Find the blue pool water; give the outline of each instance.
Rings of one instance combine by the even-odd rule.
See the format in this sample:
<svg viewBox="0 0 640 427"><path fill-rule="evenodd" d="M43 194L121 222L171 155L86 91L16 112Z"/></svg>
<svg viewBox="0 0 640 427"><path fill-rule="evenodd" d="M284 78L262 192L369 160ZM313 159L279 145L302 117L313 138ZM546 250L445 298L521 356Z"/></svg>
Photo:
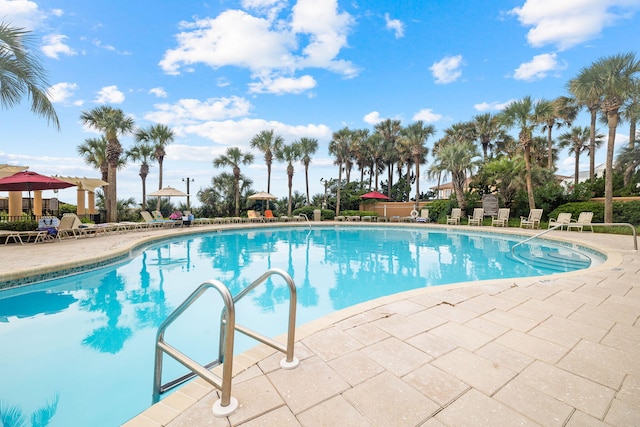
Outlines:
<svg viewBox="0 0 640 427"><path fill-rule="evenodd" d="M298 326L333 311L382 296L407 290L463 281L542 275L586 267L599 260L567 247L550 244L520 245L512 258L511 247L516 241L497 234L458 233L422 228L319 227L315 228L294 227L233 231L178 237L160 242L141 250L131 259L113 266L39 284L0 292L0 411L5 415L13 408L21 411L28 421L32 413L48 407L52 415L50 426L114 426L126 421L150 405L151 400L154 341L157 327L200 283L213 278L221 280L235 295L270 267L282 268L292 276L298 288ZM166 340L203 364L216 358L218 325L221 303L216 292L211 292L200 300L166 332ZM272 336L285 332L288 306L288 292L284 279L273 277L242 301L236 309L238 323ZM176 363L166 359L164 381L184 372ZM256 344L237 334L236 351L242 351Z"/></svg>

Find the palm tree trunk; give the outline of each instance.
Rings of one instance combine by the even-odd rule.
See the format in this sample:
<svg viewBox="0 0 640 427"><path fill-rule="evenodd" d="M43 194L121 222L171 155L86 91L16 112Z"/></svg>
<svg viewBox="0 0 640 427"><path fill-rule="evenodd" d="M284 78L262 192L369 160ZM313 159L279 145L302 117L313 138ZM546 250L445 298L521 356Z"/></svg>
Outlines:
<svg viewBox="0 0 640 427"><path fill-rule="evenodd" d="M163 157L158 157L158 165L159 181L158 190L162 189L163 181ZM161 202L161 198L159 195L157 198L157 203L156 210L160 212Z"/></svg>
<svg viewBox="0 0 640 427"><path fill-rule="evenodd" d="M148 166L146 166L146 171L144 166L145 165L141 166L140 175L142 182L142 210L146 210L146 178L148 174Z"/></svg>
<svg viewBox="0 0 640 427"><path fill-rule="evenodd" d="M535 209L535 201L534 197L532 181L531 172L531 163L530 144L526 143L524 151L525 167L525 176L529 205L530 209Z"/></svg>
<svg viewBox="0 0 640 427"><path fill-rule="evenodd" d="M575 162L574 173L574 190L577 185L578 185L579 181L579 165L580 151L578 147L576 147L576 152L575 156L576 156Z"/></svg>
<svg viewBox="0 0 640 427"><path fill-rule="evenodd" d="M342 172L342 163L340 163L339 166L339 175L337 189L337 195L336 208L335 215L338 216L340 211L340 200Z"/></svg>
<svg viewBox="0 0 640 427"><path fill-rule="evenodd" d="M590 110L591 115L590 128L590 145L589 143L590 165L589 176L592 183L595 181L595 162L596 140L596 130L597 114L597 110L594 108Z"/></svg>
<svg viewBox="0 0 640 427"><path fill-rule="evenodd" d="M310 198L309 185L308 168L308 164L309 163L305 164L305 175L306 185L307 201L307 205L310 205Z"/></svg>
<svg viewBox="0 0 640 427"><path fill-rule="evenodd" d="M553 147L552 130L552 126L548 126L547 133L549 134L547 135L548 141L548 162L547 162L549 170L553 170Z"/></svg>
<svg viewBox="0 0 640 427"><path fill-rule="evenodd" d="M415 197L416 205L416 209L418 209L420 200L420 191L419 187L420 173L420 166L419 159L416 159L416 199Z"/></svg>
<svg viewBox="0 0 640 427"><path fill-rule="evenodd" d="M605 196L604 219L605 224L613 222L613 161L614 153L615 135L617 127L618 117L618 110L609 109L607 112L608 130L609 128L608 137L607 150L605 168Z"/></svg>
<svg viewBox="0 0 640 427"><path fill-rule="evenodd" d="M291 217L292 207L292 186L293 172L289 173L288 174L288 204L287 215Z"/></svg>

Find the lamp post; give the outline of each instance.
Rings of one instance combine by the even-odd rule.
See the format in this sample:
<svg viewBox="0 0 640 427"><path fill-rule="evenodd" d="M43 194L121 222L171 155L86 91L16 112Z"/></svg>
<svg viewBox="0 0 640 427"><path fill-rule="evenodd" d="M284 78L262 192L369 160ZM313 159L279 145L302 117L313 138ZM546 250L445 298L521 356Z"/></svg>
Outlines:
<svg viewBox="0 0 640 427"><path fill-rule="evenodd" d="M187 209L190 209L190 182L194 182L194 179L192 178L187 177L182 179L183 182L186 182L187 194Z"/></svg>
<svg viewBox="0 0 640 427"><path fill-rule="evenodd" d="M329 184L330 186L330 181L326 180L323 179L325 178L320 178L320 182L324 184L324 195L322 208L325 209L327 208L327 191Z"/></svg>

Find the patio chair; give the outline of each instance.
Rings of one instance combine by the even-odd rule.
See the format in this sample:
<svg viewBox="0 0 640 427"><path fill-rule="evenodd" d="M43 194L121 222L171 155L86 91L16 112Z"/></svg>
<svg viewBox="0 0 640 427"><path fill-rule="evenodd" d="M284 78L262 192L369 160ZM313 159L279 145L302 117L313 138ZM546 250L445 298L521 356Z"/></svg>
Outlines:
<svg viewBox="0 0 640 427"><path fill-rule="evenodd" d="M247 215L249 222L264 222L265 218L254 210L247 210Z"/></svg>
<svg viewBox="0 0 640 427"><path fill-rule="evenodd" d="M549 221L548 227L549 229L555 226L559 226L558 229L562 230L563 228L571 222L571 218L572 214L570 213L559 213L557 217L558 218L550 218Z"/></svg>
<svg viewBox="0 0 640 427"><path fill-rule="evenodd" d="M265 219L269 222L274 222L278 221L278 217L277 219L273 214L272 210L268 209L264 211L264 215Z"/></svg>
<svg viewBox="0 0 640 427"><path fill-rule="evenodd" d="M416 219L416 222L421 223L425 223L430 222L429 213L429 209L421 209L420 214Z"/></svg>
<svg viewBox="0 0 640 427"><path fill-rule="evenodd" d="M492 218L492 226L508 227L509 216L510 214L510 209L508 208L500 208L498 211L497 216L493 217Z"/></svg>
<svg viewBox="0 0 640 427"><path fill-rule="evenodd" d="M581 233L583 230L583 228L588 227L592 230L590 231L593 232L593 228L591 224L593 216L593 212L581 212L577 220L572 220L567 226L567 230L569 231L574 228L579 230Z"/></svg>
<svg viewBox="0 0 640 427"><path fill-rule="evenodd" d="M473 215L469 216L468 217L468 225L472 226L474 225L478 226L482 225L484 216L484 209L482 208L474 208Z"/></svg>
<svg viewBox="0 0 640 427"><path fill-rule="evenodd" d="M520 228L530 228L534 229L540 227L540 221L543 213L543 209L531 209L528 217L521 216L521 221Z"/></svg>
<svg viewBox="0 0 640 427"><path fill-rule="evenodd" d="M177 221L166 219L159 219L155 218L147 211L141 211L140 213L145 222L149 224L150 227L156 227L156 228L172 226L176 224ZM181 219L179 223L182 223Z"/></svg>
<svg viewBox="0 0 640 427"><path fill-rule="evenodd" d="M447 215L446 224L459 225L462 212L461 208L453 208L451 214L452 215Z"/></svg>

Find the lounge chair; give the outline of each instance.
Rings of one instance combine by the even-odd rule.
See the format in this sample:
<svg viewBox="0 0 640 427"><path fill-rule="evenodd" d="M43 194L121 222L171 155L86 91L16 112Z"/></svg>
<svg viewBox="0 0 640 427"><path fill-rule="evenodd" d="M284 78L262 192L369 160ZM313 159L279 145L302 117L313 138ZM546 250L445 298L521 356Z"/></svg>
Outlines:
<svg viewBox="0 0 640 427"><path fill-rule="evenodd" d="M508 227L509 216L510 214L510 209L508 208L500 208L498 211L497 216L493 217L492 218L492 226Z"/></svg>
<svg viewBox="0 0 640 427"><path fill-rule="evenodd" d="M562 230L564 226L568 225L571 221L571 218L572 214L570 213L559 213L557 217L558 218L550 218L549 221L548 227L549 229L555 226L560 226L558 227L561 231Z"/></svg>
<svg viewBox="0 0 640 427"><path fill-rule="evenodd" d="M254 210L248 210L247 213L248 218L249 222L264 222L265 218Z"/></svg>
<svg viewBox="0 0 640 427"><path fill-rule="evenodd" d="M264 211L264 215L265 219L269 222L274 222L278 221L278 217L277 219L273 214L272 210L268 209Z"/></svg>
<svg viewBox="0 0 640 427"><path fill-rule="evenodd" d="M461 208L453 208L451 214L452 215L447 215L446 224L459 225L462 212Z"/></svg>
<svg viewBox="0 0 640 427"><path fill-rule="evenodd" d="M468 217L468 225L472 226L474 225L478 226L482 225L484 217L484 209L482 208L474 208L473 215L469 216Z"/></svg>
<svg viewBox="0 0 640 427"><path fill-rule="evenodd" d="M420 214L416 219L416 222L421 223L425 223L430 222L429 213L429 209L421 209Z"/></svg>
<svg viewBox="0 0 640 427"><path fill-rule="evenodd" d="M572 220L567 226L567 230L569 231L574 228L579 230L581 233L583 230L583 228L588 227L592 230L590 231L593 232L593 228L591 224L593 216L593 212L581 212L577 220Z"/></svg>
<svg viewBox="0 0 640 427"><path fill-rule="evenodd" d="M4 238L4 244L6 245L11 240L15 243L24 244L33 241L33 243L43 242L49 239L49 233L47 230L27 231L22 231L0 230L0 237Z"/></svg>
<svg viewBox="0 0 640 427"><path fill-rule="evenodd" d="M540 221L543 213L543 209L531 209L528 217L521 216L521 221L520 228L530 228L534 229L540 227Z"/></svg>
<svg viewBox="0 0 640 427"><path fill-rule="evenodd" d="M178 220L162 219L155 218L147 211L141 211L140 213L145 222L149 224L150 227L154 227L158 228L163 227L168 227L182 224L182 220ZM158 211L155 211L157 216Z"/></svg>

